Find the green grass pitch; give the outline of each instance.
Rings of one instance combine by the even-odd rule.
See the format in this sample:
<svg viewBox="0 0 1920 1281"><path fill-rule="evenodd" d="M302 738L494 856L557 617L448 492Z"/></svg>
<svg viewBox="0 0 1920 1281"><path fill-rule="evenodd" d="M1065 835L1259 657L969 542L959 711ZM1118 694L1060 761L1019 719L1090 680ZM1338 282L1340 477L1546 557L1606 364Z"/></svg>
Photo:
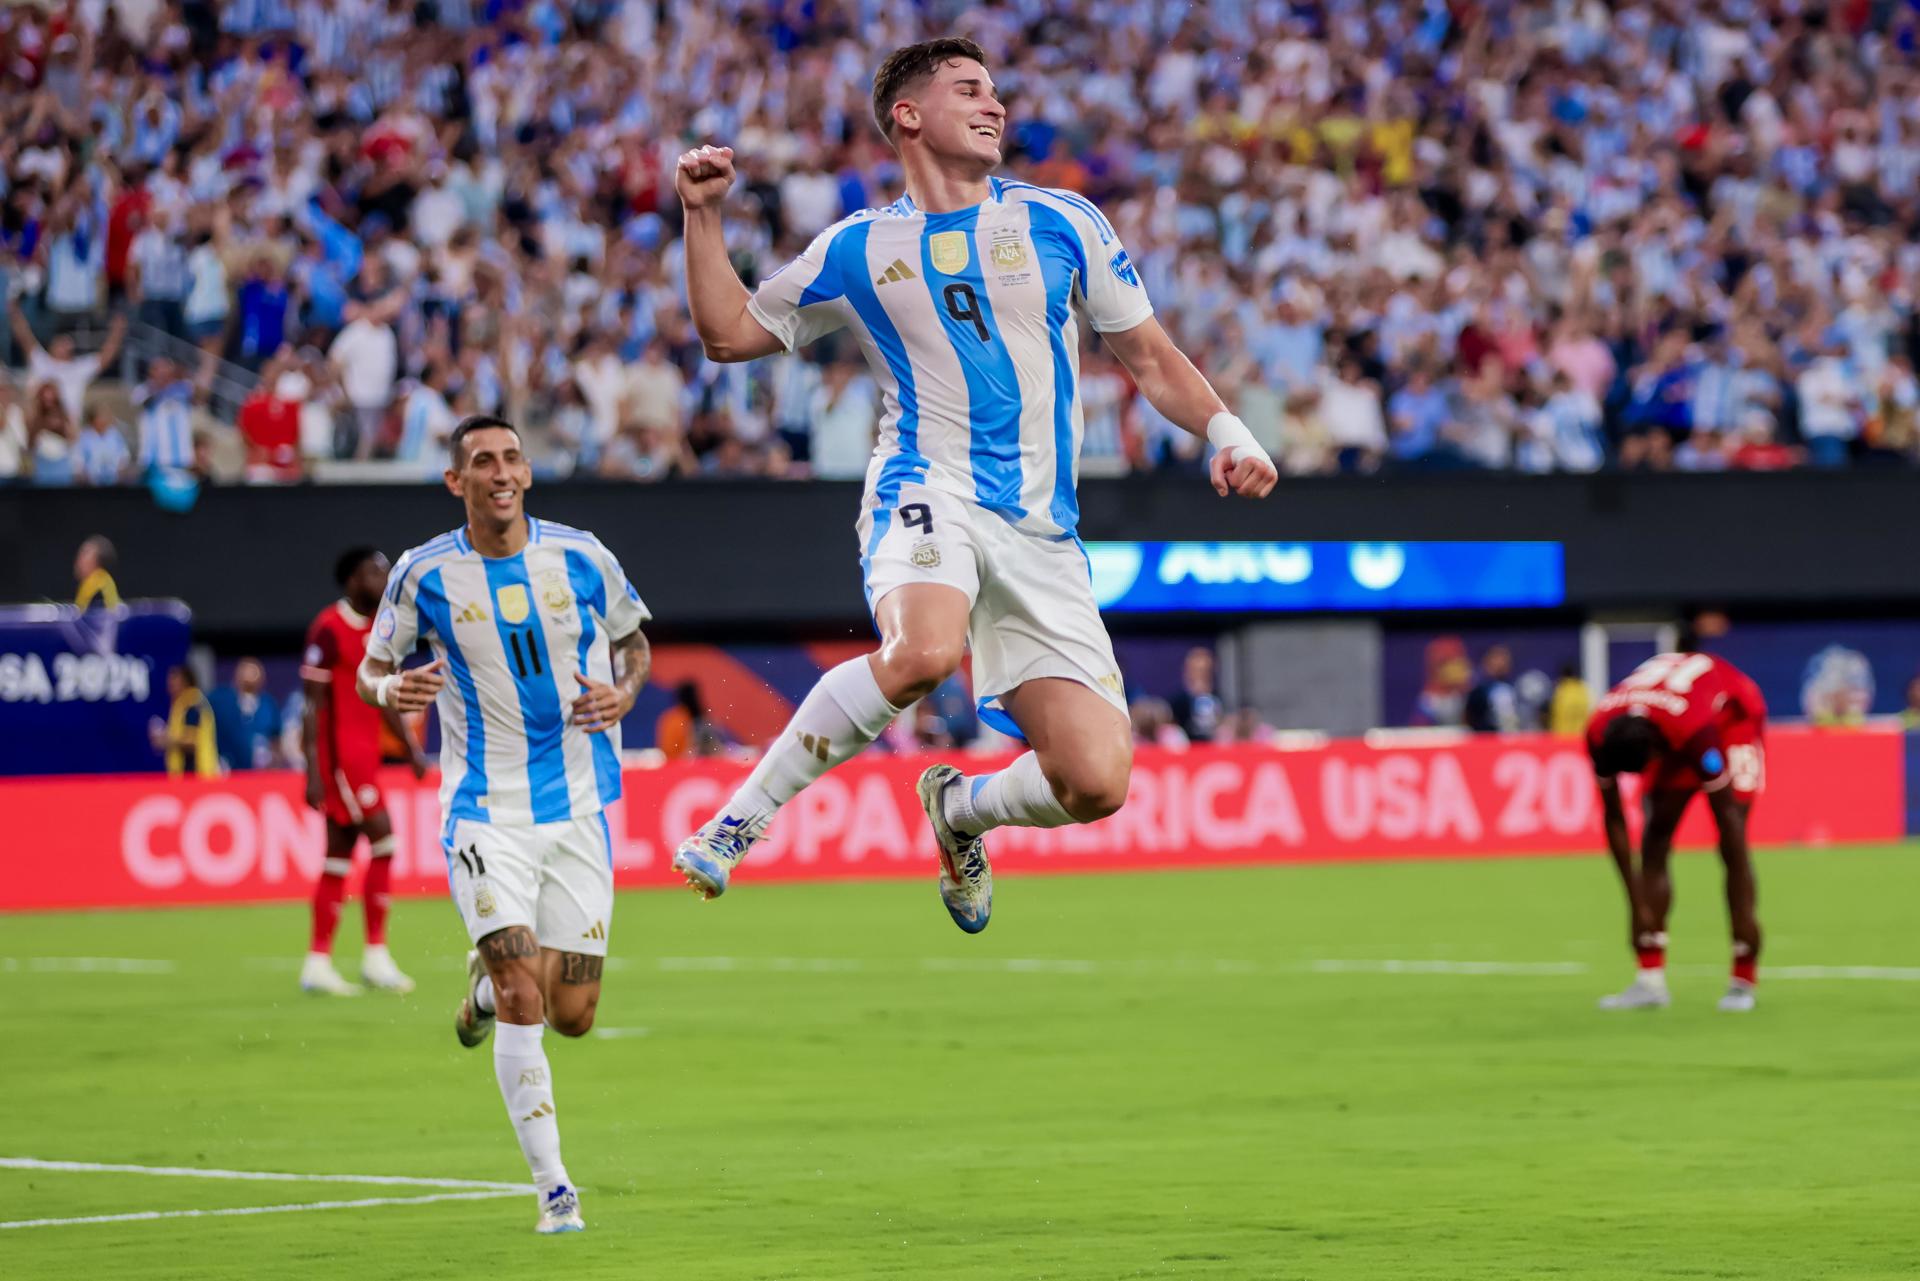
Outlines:
<svg viewBox="0 0 1920 1281"><path fill-rule="evenodd" d="M971 940L952 929L926 881L789 887L744 881L720 903L655 892L622 896L597 1037L550 1043L566 1154L591 1228L583 1237L536 1239L531 1196L0 1230L0 1275L9 1278L889 1278L1602 1279L1721 1277L1864 1280L1920 1277L1920 986L1912 969L1850 979L1790 967L1919 966L1920 846L1764 854L1761 903L1774 967L1753 1016L1718 1015L1726 952L1716 862L1702 854L1680 859L1671 1010L1602 1015L1593 1000L1630 977L1619 896L1603 858L1401 863L1083 877L1002 878L993 928ZM127 1164L521 1182L525 1176L483 1051L462 1052L449 1030L464 945L452 907L428 900L396 908L394 951L422 984L412 998L307 999L294 990L305 906L0 918L0 1156ZM237 1181L0 1168L0 1221L429 1195L429 1188ZM357 906L348 908L341 968L357 957ZM1445 961L1434 970L1324 962Z"/></svg>

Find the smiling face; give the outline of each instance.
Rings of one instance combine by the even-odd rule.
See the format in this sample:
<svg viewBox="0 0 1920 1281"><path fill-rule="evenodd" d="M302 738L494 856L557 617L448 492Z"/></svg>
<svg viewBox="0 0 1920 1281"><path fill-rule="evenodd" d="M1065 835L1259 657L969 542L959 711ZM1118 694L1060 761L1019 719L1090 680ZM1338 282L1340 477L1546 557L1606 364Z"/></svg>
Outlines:
<svg viewBox="0 0 1920 1281"><path fill-rule="evenodd" d="M909 148L982 177L1000 164L1006 111L995 95L993 83L983 63L984 52L969 40L948 37L896 50L876 72L873 103L876 122L893 146L905 155Z"/></svg>
<svg viewBox="0 0 1920 1281"><path fill-rule="evenodd" d="M518 432L505 426L472 430L454 444L453 464L444 475L449 491L463 498L470 523L502 529L524 518L524 493L532 484L531 466L522 449Z"/></svg>
<svg viewBox="0 0 1920 1281"><path fill-rule="evenodd" d="M928 153L949 161L973 162L990 170L1001 164L1002 138L1007 112L994 93L992 81L983 65L972 59L955 59L942 64L916 93L902 100L895 109L896 139L900 144L913 137Z"/></svg>

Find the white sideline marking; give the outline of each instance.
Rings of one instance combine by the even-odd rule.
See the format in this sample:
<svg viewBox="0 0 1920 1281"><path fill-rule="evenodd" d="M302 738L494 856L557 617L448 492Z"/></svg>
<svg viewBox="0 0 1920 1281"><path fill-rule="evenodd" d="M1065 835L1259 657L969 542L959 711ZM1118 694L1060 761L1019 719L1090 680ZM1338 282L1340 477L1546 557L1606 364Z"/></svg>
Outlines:
<svg viewBox="0 0 1920 1281"><path fill-rule="evenodd" d="M499 1192L531 1193L533 1185L493 1181L411 1176L389 1176L248 1171L192 1167L170 1167L42 1159L29 1157L0 1157L0 1168L89 1173L124 1173L168 1177L189 1177L244 1181L333 1183L480 1190Z"/></svg>
<svg viewBox="0 0 1920 1281"><path fill-rule="evenodd" d="M613 1039L640 1038L650 1035L651 1029L646 1027L594 1027L593 1035L600 1038Z"/></svg>
<svg viewBox="0 0 1920 1281"><path fill-rule="evenodd" d="M9 1221L0 1222L0 1230L169 1219L253 1215L490 1199L534 1193L532 1185L490 1181L425 1177L290 1173L51 1160L28 1157L0 1157L0 1168L64 1172L141 1174L152 1176L271 1182L337 1183L456 1189L416 1196L376 1197L213 1209L187 1209Z"/></svg>
<svg viewBox="0 0 1920 1281"><path fill-rule="evenodd" d="M1381 960L1356 960L1322 959L1310 962L1310 972L1333 974L1404 974L1466 976L1549 976L1585 974L1590 970L1584 962L1524 962L1385 959Z"/></svg>
<svg viewBox="0 0 1920 1281"><path fill-rule="evenodd" d="M176 971L176 963L170 960L111 957L0 957L0 972L13 973L23 969L36 973L59 973L170 974Z"/></svg>
<svg viewBox="0 0 1920 1281"><path fill-rule="evenodd" d="M340 1209L406 1205L419 1205L440 1202L493 1199L522 1194L503 1190L479 1190L432 1194L410 1197L382 1197L245 1207L136 1212L105 1215L0 1222L0 1230L171 1219L255 1215Z"/></svg>

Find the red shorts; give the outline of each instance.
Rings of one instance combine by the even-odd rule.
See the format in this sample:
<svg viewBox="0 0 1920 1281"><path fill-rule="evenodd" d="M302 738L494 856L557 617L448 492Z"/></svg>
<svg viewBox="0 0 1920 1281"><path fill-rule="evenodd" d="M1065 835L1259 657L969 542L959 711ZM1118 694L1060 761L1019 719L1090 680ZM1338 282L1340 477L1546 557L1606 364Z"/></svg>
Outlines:
<svg viewBox="0 0 1920 1281"><path fill-rule="evenodd" d="M343 827L358 827L372 817L385 811L385 798L378 782L378 766L372 763L343 762L339 763L323 763L321 777L323 789L325 815L330 822Z"/></svg>
<svg viewBox="0 0 1920 1281"><path fill-rule="evenodd" d="M1756 802L1764 790L1765 780L1764 738L1757 730L1731 732L1725 738L1726 771L1735 799L1749 806ZM1645 772L1644 785L1647 792L1694 792L1702 789L1705 781L1693 765L1668 759L1655 761Z"/></svg>

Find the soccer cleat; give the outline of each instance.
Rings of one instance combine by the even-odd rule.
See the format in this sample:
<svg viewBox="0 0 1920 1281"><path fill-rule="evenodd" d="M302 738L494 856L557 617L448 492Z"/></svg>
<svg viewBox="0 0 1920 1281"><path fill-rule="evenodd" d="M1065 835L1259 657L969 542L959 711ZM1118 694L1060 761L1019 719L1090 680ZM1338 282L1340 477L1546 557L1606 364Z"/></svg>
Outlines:
<svg viewBox="0 0 1920 1281"><path fill-rule="evenodd" d="M358 996L362 990L340 975L334 966L330 956L320 953L309 953L304 961L300 977L301 990L310 994L338 996Z"/></svg>
<svg viewBox="0 0 1920 1281"><path fill-rule="evenodd" d="M477 1047L487 1039L495 1026L496 1014L479 1010L476 994L477 984L487 974L476 950L468 953L467 962L468 990L456 1013L455 1030L460 1043L467 1048Z"/></svg>
<svg viewBox="0 0 1920 1281"><path fill-rule="evenodd" d="M384 945L369 945L363 955L361 974L362 981L369 989L405 994L414 990L416 983L399 969Z"/></svg>
<svg viewBox="0 0 1920 1281"><path fill-rule="evenodd" d="M717 898L727 890L731 872L765 831L765 821L754 823L734 819L723 815L710 822L680 845L672 861L672 868L681 873L689 886L704 899Z"/></svg>
<svg viewBox="0 0 1920 1281"><path fill-rule="evenodd" d="M1663 976L1657 974L1651 977L1644 971L1629 986L1618 993L1602 997L1599 1001L1599 1008L1604 1010L1649 1009L1666 1008L1670 1003L1670 994Z"/></svg>
<svg viewBox="0 0 1920 1281"><path fill-rule="evenodd" d="M561 1184L546 1193L541 1201L541 1214L535 1230L539 1234L546 1235L584 1231L586 1226L580 1213L580 1205L577 1193L567 1185Z"/></svg>
<svg viewBox="0 0 1920 1281"><path fill-rule="evenodd" d="M1751 1012L1756 1006L1756 995L1754 985L1739 979L1731 980L1728 990L1717 1003L1718 1010L1725 1012Z"/></svg>
<svg viewBox="0 0 1920 1281"><path fill-rule="evenodd" d="M942 799L948 785L966 785L961 771L951 765L939 764L926 769L917 784L918 796L936 836L940 855L939 894L955 924L968 934L977 934L988 926L992 906L992 876L984 842L980 837L962 837L948 823Z"/></svg>

